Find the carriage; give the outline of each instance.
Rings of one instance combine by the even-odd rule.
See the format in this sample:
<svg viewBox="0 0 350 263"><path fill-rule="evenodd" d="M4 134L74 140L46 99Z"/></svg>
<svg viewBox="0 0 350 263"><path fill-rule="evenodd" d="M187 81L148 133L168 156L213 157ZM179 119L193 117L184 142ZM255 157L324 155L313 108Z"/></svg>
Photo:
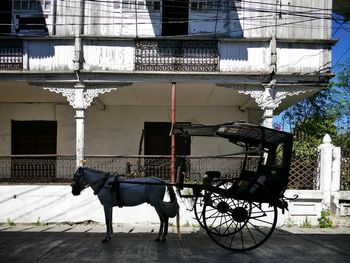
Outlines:
<svg viewBox="0 0 350 263"><path fill-rule="evenodd" d="M212 125L177 123L173 125L171 133L175 135L186 136L198 136L223 138L243 149L244 157L239 175L235 177L221 176L221 171L207 171L203 176L200 182L189 182L185 180L189 174L184 170L183 157L175 160L175 170L176 177L174 182L164 182L157 178L148 178L118 179L119 177L91 169L79 168L73 178L72 191L75 195L88 186L92 187L99 198L105 210L107 234L103 242L107 242L113 233L112 224L112 207L117 205L122 206L132 206L147 202L154 206L160 218L161 224L157 240L164 240L167 232L169 218L176 215L170 210L178 207L171 204L177 201L171 186L175 186L180 197L194 199L193 209L197 220L213 241L223 248L234 251L246 251L259 247L270 237L276 226L278 214L278 209L285 211L288 205L284 193L287 187L292 151L292 134L264 127L243 122L232 122L218 125ZM165 186L171 189L172 202L168 203L161 201L164 195ZM115 188L119 189L119 203L115 199L115 194L111 194ZM192 188L192 194L183 194L183 188ZM252 163L251 158L258 161ZM85 184L81 183L85 180Z"/></svg>
<svg viewBox="0 0 350 263"><path fill-rule="evenodd" d="M221 177L220 171L207 171L203 177L202 182L198 184L184 182L186 175L182 170L183 165L179 161L176 170L176 185L181 196L181 188L193 188L193 195L182 195L186 198L194 198L194 213L200 225L204 228L211 239L220 246L233 251L244 251L253 249L263 244L272 234L276 226L278 214L278 208L284 212L288 204L284 195L287 186L292 152L292 134L242 122L233 122L219 125L205 125L175 124L171 133L178 135L190 136L220 137L243 148L244 159L239 176L234 178ZM252 156L257 161L252 165L249 161Z"/></svg>

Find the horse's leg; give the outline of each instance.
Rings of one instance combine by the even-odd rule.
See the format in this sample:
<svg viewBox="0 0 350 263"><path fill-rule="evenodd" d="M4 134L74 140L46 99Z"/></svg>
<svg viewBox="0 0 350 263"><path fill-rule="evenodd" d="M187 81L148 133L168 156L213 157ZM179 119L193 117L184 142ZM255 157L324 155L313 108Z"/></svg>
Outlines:
<svg viewBox="0 0 350 263"><path fill-rule="evenodd" d="M161 241L161 238L163 234L164 224L164 217L160 208L159 207L155 207L155 209L159 217L160 221L160 226L157 238L156 237L155 241Z"/></svg>
<svg viewBox="0 0 350 263"><path fill-rule="evenodd" d="M164 221L164 227L163 234L161 240L162 242L166 241L166 237L168 233L168 229L169 217L165 216Z"/></svg>
<svg viewBox="0 0 350 263"><path fill-rule="evenodd" d="M109 219L110 225L110 232L112 238L113 232L113 225L112 221L113 215L113 205L110 209L110 221Z"/></svg>
<svg viewBox="0 0 350 263"><path fill-rule="evenodd" d="M106 235L104 239L100 242L104 243L108 242L111 238L112 234L112 207L110 206L104 206L105 219L106 229Z"/></svg>

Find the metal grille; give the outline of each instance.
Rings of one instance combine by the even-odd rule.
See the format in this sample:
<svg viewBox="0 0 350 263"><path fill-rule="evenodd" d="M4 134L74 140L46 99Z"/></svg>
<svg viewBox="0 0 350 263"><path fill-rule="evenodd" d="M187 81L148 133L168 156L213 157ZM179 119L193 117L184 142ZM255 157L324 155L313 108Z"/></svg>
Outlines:
<svg viewBox="0 0 350 263"><path fill-rule="evenodd" d="M75 156L0 156L0 183L67 183L71 181L75 170ZM170 156L86 156L86 165L92 168L108 172L122 174L128 177L149 176L157 177L166 180L170 180L171 172L171 160ZM187 179L194 181L201 181L202 177L206 171L220 171L223 178L230 178L238 177L243 166L243 157L236 156L234 157L186 157L186 164ZM251 170L256 170L258 165L258 158L253 157L248 160L247 166Z"/></svg>
<svg viewBox="0 0 350 263"><path fill-rule="evenodd" d="M0 70L22 70L23 68L23 44L22 40L3 40L1 41L0 42Z"/></svg>
<svg viewBox="0 0 350 263"><path fill-rule="evenodd" d="M318 167L317 160L313 160L303 159L304 160L296 159L292 159L289 177L289 180L288 189L300 189L315 190L319 187L317 182L318 178Z"/></svg>
<svg viewBox="0 0 350 263"><path fill-rule="evenodd" d="M341 171L340 186L340 190L343 191L350 191L350 157L342 158L341 159Z"/></svg>
<svg viewBox="0 0 350 263"><path fill-rule="evenodd" d="M67 183L71 181L75 170L75 156L0 156L0 183ZM171 161L170 156L86 156L86 165L92 168L113 173L123 174L129 177L146 176L154 176L166 180L170 180L170 174ZM231 157L196 157L192 156L185 159L185 171L189 180L201 182L202 178L206 171L220 171L222 178L235 178L239 176L243 166L244 157L239 156ZM317 160L300 160L294 159L291 166L288 189L317 189ZM256 171L258 165L259 159L255 157L250 157L248 161L246 169ZM346 186L349 181L349 171L350 161L342 161L342 168L346 164L348 168L347 177L342 177L342 185ZM342 172L342 176L347 173Z"/></svg>
<svg viewBox="0 0 350 263"><path fill-rule="evenodd" d="M25 155L21 156L0 156L0 183L66 183L71 181L75 168L75 156L44 156Z"/></svg>
<svg viewBox="0 0 350 263"><path fill-rule="evenodd" d="M135 61L135 70L146 71L184 71L207 72L213 72L218 71L218 52L217 41L213 40L136 40Z"/></svg>

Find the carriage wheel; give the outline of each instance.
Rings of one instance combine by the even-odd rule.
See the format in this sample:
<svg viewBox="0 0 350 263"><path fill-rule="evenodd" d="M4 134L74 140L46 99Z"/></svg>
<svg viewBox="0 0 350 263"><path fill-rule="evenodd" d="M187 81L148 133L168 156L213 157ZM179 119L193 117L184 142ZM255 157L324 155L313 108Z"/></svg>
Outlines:
<svg viewBox="0 0 350 263"><path fill-rule="evenodd" d="M204 228L203 213L204 202L204 198L202 196L198 196L195 198L194 205L194 211L195 217L202 228Z"/></svg>
<svg viewBox="0 0 350 263"><path fill-rule="evenodd" d="M205 202L206 196L207 196L211 194L207 191L203 190L201 195L197 196L194 201L194 207L193 205L195 217L202 228L206 229L204 222L203 213L204 210L203 210ZM231 185L231 183L225 182L220 182L217 184L217 188L218 187L226 189Z"/></svg>
<svg viewBox="0 0 350 263"><path fill-rule="evenodd" d="M277 210L276 206L270 206L265 203L250 202L242 200L238 200L227 197L223 197L216 193L213 192L207 195L203 209L203 218L204 226L210 238L221 247L234 251L245 251L253 249L263 244L271 235L275 228L277 221Z"/></svg>

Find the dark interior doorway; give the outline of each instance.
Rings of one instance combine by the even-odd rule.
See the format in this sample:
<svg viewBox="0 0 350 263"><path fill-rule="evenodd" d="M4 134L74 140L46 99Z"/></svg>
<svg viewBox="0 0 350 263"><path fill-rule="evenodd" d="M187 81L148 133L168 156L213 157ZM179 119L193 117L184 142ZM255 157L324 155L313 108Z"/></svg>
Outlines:
<svg viewBox="0 0 350 263"><path fill-rule="evenodd" d="M169 135L171 128L171 123L165 122L145 122L144 126L145 136L145 155L171 155L171 137ZM176 155L190 155L190 150L191 146L189 137L180 136L176 136Z"/></svg>
<svg viewBox="0 0 350 263"><path fill-rule="evenodd" d="M10 34L11 32L11 26L12 8L12 0L1 0L0 3L0 12L1 10L0 17L0 33L1 35L6 34Z"/></svg>
<svg viewBox="0 0 350 263"><path fill-rule="evenodd" d="M26 154L34 155L37 154L56 154L57 128L57 121L12 121L12 148L11 150L13 155Z"/></svg>
<svg viewBox="0 0 350 263"><path fill-rule="evenodd" d="M187 35L188 33L189 8L189 0L164 0L162 8L162 36L166 36Z"/></svg>
<svg viewBox="0 0 350 263"><path fill-rule="evenodd" d="M171 128L171 123L165 122L145 122L144 127L145 151L145 155L171 155L171 136L169 136ZM172 158L168 157L155 156L151 158L146 158L144 163L145 167L145 176L153 176L165 179L170 179L171 173L171 169L170 162ZM191 146L189 137L180 136L176 136L176 155L190 155Z"/></svg>
<svg viewBox="0 0 350 263"><path fill-rule="evenodd" d="M14 155L11 159L11 178L20 182L37 183L41 183L51 182L56 176L56 156L44 156L47 155L56 155L57 151L57 121L12 121L11 130L11 154Z"/></svg>

